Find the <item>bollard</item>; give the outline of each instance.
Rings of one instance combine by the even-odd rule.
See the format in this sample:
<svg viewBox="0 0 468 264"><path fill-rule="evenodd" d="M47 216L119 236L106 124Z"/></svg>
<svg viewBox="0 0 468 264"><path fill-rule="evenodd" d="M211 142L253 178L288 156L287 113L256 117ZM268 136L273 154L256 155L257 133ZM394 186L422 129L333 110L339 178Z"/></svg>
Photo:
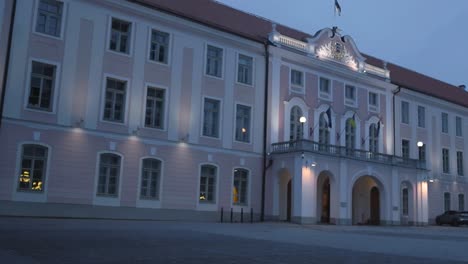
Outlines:
<svg viewBox="0 0 468 264"><path fill-rule="evenodd" d="M241 208L241 220L240 220L242 224L243 222L243 208Z"/></svg>
<svg viewBox="0 0 468 264"><path fill-rule="evenodd" d="M231 208L230 217L230 221L232 224L233 220L233 208Z"/></svg>
<svg viewBox="0 0 468 264"><path fill-rule="evenodd" d="M223 208L222 206L221 211L220 222L223 223Z"/></svg>
<svg viewBox="0 0 468 264"><path fill-rule="evenodd" d="M253 208L251 208L250 213L250 222L253 223Z"/></svg>

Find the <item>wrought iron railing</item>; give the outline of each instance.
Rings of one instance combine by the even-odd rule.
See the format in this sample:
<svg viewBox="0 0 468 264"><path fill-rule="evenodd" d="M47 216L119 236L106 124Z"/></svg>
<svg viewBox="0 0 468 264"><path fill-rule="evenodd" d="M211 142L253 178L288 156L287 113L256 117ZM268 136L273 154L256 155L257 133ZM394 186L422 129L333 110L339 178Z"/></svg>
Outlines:
<svg viewBox="0 0 468 264"><path fill-rule="evenodd" d="M309 152L332 156L339 157L386 164L391 165L398 166L421 169L426 169L426 165L424 161L379 153L356 149L350 149L343 146L324 144L308 140L293 140L295 141L281 142L272 144L271 154L274 154L296 152Z"/></svg>

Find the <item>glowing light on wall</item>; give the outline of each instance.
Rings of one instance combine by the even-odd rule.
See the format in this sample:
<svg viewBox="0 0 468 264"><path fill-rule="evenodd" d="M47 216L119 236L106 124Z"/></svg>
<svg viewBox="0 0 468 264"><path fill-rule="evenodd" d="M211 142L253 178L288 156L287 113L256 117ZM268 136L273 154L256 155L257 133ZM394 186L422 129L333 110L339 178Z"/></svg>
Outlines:
<svg viewBox="0 0 468 264"><path fill-rule="evenodd" d="M352 69L356 71L358 70L358 64L354 57L353 56L348 50L345 46L340 43L336 42L327 42L329 43L325 44L318 48L317 52L317 56L322 59L328 59L336 61L346 65Z"/></svg>

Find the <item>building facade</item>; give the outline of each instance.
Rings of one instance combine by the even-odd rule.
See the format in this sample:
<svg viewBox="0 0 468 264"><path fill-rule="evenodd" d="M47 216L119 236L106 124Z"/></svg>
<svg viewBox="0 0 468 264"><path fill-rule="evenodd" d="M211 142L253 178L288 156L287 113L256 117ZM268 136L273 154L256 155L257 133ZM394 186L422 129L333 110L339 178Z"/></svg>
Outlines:
<svg viewBox="0 0 468 264"><path fill-rule="evenodd" d="M0 139L0 215L102 218L219 220L223 210L226 216L231 209L238 220L240 212L252 212L255 219L286 220L301 223L370 224L427 224L445 210L464 210L468 186L463 170L468 164L463 155L468 146L464 138L467 134L468 93L461 89L360 53L351 37L342 35L337 28L321 30L312 36L208 0L202 5L188 1L139 0L135 1L9 0L0 3L1 35L0 49L2 92Z"/></svg>

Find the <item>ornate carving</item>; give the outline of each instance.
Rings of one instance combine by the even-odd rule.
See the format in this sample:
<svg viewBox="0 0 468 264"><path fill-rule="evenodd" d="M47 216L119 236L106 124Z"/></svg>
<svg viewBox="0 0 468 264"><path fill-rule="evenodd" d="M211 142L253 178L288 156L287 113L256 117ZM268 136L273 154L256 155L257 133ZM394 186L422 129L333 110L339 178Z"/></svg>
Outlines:
<svg viewBox="0 0 468 264"><path fill-rule="evenodd" d="M356 60L348 50L342 43L336 41L332 41L325 44L318 48L317 53L317 55L321 58L325 58L334 60L342 63L350 67L355 70L359 69L358 68L358 64Z"/></svg>

